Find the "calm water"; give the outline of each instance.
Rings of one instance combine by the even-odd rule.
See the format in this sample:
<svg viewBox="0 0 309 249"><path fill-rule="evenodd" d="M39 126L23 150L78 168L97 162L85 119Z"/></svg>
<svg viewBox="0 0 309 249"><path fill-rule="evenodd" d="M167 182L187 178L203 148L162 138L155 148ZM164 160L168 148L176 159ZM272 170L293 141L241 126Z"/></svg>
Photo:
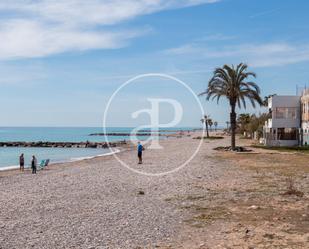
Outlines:
<svg viewBox="0 0 309 249"><path fill-rule="evenodd" d="M100 142L105 141L105 136L88 136L92 133L103 133L103 129L98 127L89 127L82 128L76 127L72 128L68 127L63 128L61 127L0 127L0 141L23 141L32 142L41 141L64 142L80 142L85 141ZM12 166L18 165L18 158L21 153L25 153L25 159L26 165L29 165L31 156L33 154L37 156L39 163L40 160L50 158L52 163L81 159L87 157L91 157L108 153L111 152L107 149L98 149L76 148L4 148L0 147L0 170ZM106 129L108 133L125 133L129 132L134 128L113 128L115 127ZM130 138L126 136L110 136L108 141L127 140ZM186 130L191 130L192 128L187 127L185 128L173 128L169 129L171 132L179 129ZM141 137L140 139L145 139L145 137Z"/></svg>

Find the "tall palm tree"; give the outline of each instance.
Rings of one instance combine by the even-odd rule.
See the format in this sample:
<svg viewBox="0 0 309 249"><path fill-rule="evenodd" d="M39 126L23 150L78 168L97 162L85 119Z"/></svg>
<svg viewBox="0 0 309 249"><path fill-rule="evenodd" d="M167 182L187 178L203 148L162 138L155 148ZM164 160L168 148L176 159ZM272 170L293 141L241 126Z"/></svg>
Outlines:
<svg viewBox="0 0 309 249"><path fill-rule="evenodd" d="M210 80L206 91L199 95L206 95L206 99L209 100L210 98L217 99L218 103L221 97L226 97L229 102L231 111L230 113L231 135L231 149L235 151L236 145L235 141L236 127L236 104L240 109L242 106L246 109L246 98L250 101L253 107L255 107L257 103L261 105L264 104L260 96L260 89L256 83L249 81L247 81L249 77L256 77L255 73L247 71L248 67L246 64L240 63L236 68L233 66L225 65L221 68L216 68L213 76Z"/></svg>
<svg viewBox="0 0 309 249"><path fill-rule="evenodd" d="M217 130L218 122L216 121L214 122L215 130L216 132Z"/></svg>
<svg viewBox="0 0 309 249"><path fill-rule="evenodd" d="M206 137L209 138L209 131L208 126L209 122L208 124L209 120L208 122L209 119L209 116L206 115L200 120L204 126L205 123L206 133Z"/></svg>
<svg viewBox="0 0 309 249"><path fill-rule="evenodd" d="M202 128L203 126L204 127L204 118L203 118L200 120L202 124ZM204 128L203 128L203 129L204 129Z"/></svg>
<svg viewBox="0 0 309 249"><path fill-rule="evenodd" d="M230 123L229 121L226 121L227 129L227 131L229 131L229 127Z"/></svg>
<svg viewBox="0 0 309 249"><path fill-rule="evenodd" d="M209 116L205 115L204 116L204 121L206 129L206 137L209 138L209 122L210 116L208 115Z"/></svg>
<svg viewBox="0 0 309 249"><path fill-rule="evenodd" d="M213 121L211 118L209 119L208 120L208 124L210 128L210 131L212 131Z"/></svg>

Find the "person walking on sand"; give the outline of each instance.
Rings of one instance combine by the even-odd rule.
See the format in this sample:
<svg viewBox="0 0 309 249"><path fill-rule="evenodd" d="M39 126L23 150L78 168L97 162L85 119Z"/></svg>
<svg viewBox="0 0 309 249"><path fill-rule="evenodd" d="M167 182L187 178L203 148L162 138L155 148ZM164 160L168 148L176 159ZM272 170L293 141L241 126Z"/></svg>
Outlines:
<svg viewBox="0 0 309 249"><path fill-rule="evenodd" d="M138 164L142 164L142 155L144 148L141 144L142 143L138 142L137 151L138 149L138 157L139 161Z"/></svg>
<svg viewBox="0 0 309 249"><path fill-rule="evenodd" d="M32 174L36 174L37 168L37 160L35 156L33 154L31 162Z"/></svg>
<svg viewBox="0 0 309 249"><path fill-rule="evenodd" d="M19 158L20 171L23 172L24 170L24 154L22 153Z"/></svg>

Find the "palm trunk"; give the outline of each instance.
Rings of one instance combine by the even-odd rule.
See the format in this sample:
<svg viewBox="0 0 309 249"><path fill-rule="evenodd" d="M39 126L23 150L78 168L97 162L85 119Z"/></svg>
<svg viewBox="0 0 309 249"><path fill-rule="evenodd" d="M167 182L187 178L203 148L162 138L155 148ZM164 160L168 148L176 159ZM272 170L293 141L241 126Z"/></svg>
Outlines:
<svg viewBox="0 0 309 249"><path fill-rule="evenodd" d="M236 106L235 104L231 104L230 122L231 124L231 149L234 150L236 149L236 117L235 106Z"/></svg>
<svg viewBox="0 0 309 249"><path fill-rule="evenodd" d="M208 126L208 122L207 121L205 122L206 128L206 135L208 139L209 137L209 133Z"/></svg>

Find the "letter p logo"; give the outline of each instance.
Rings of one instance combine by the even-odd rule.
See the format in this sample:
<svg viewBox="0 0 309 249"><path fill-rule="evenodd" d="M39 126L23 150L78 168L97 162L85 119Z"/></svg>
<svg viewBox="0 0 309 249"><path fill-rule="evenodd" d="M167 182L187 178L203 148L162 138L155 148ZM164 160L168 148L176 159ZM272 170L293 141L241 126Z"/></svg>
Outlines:
<svg viewBox="0 0 309 249"><path fill-rule="evenodd" d="M147 98L147 99L151 104L151 108L149 109L142 109L132 113L132 118L137 118L140 114L145 113L149 115L150 117L150 124L148 125L143 125L139 126L132 130L131 135L131 139L132 137L135 141L137 140L136 135L137 132L142 129L149 128L151 129L152 135L154 135L155 132L159 132L160 127L161 128L168 128L175 127L181 121L183 114L183 110L182 106L178 101L174 99L152 98ZM167 103L173 106L174 110L174 118L169 123L161 124L159 119L160 115L160 103ZM159 136L153 136L151 137L146 140L146 143L147 142L151 141L151 145L147 148L152 149L162 149L162 147L159 143Z"/></svg>

